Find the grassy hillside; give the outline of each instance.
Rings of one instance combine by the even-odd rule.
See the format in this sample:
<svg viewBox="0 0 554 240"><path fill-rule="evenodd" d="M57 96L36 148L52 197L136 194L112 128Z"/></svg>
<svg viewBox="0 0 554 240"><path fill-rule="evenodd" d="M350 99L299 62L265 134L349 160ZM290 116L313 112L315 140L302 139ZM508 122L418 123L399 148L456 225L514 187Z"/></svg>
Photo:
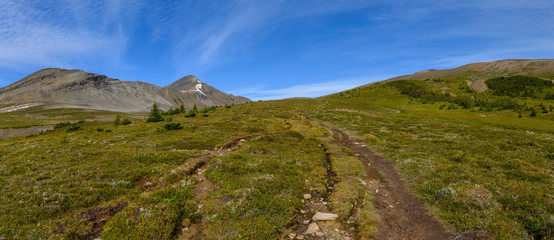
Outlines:
<svg viewBox="0 0 554 240"><path fill-rule="evenodd" d="M549 106L554 105L554 101L542 98L524 96L515 98L496 96L495 92L478 93L468 89L460 79L450 79L408 80L392 82L332 95L322 99L326 105L326 111L319 112L316 117L352 130L360 136L364 136L372 147L395 160L395 164L403 170L406 179L413 187L414 192L429 203L429 207L447 224L460 231L482 228L498 239L518 239L530 237L537 239L547 239L553 236L554 197L553 193L554 127L554 114ZM553 91L549 84L545 91Z"/></svg>
<svg viewBox="0 0 554 240"><path fill-rule="evenodd" d="M331 133L318 121L330 123L348 130L372 149L392 159L413 193L425 202L428 208L453 233L482 229L495 239L548 239L553 237L554 221L553 169L554 125L553 100L547 97L553 86L546 85L522 95L506 96L493 87L483 93L469 89L462 75L449 78L400 81L374 85L316 99L295 99L261 102L218 108L185 119L185 114L172 115L172 123L180 123L183 129L169 130L163 127L169 122L147 123L143 120L135 120L129 125L115 127L113 122L81 122L35 136L0 141L0 186L4 193L0 198L0 238L85 238L120 239L124 236L136 239L174 239L185 234L183 228L209 239L261 239L282 238L301 220L308 203L303 200L303 194L310 193L325 200L330 211L340 213L340 220L354 237L371 238L376 230L376 213L370 201L372 193L364 190L358 179L364 178L363 166L349 150L335 145L330 140ZM70 117L53 119L65 121Z"/></svg>

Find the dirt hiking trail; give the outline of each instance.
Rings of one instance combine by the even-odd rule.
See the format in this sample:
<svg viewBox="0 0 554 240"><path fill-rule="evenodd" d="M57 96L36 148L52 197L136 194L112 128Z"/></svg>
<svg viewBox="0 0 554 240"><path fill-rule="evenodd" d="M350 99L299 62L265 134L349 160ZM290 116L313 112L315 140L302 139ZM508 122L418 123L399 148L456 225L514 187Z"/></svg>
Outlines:
<svg viewBox="0 0 554 240"><path fill-rule="evenodd" d="M236 150L249 138L256 135L248 136L235 139L221 147L214 150L206 154L194 157L186 163L187 167L185 172L193 178L197 183L194 189L194 196L200 203L198 213L202 212L201 206L208 201L208 193L219 189L216 185L205 177L204 172L208 166L209 161L219 156L222 156L230 153ZM178 228L177 234L177 240L185 240L189 239L198 240L204 239L207 237L203 234L200 222L192 222L191 219L185 218ZM217 200L217 201L224 205L231 197L225 196Z"/></svg>
<svg viewBox="0 0 554 240"><path fill-rule="evenodd" d="M440 223L431 216L429 212L425 209L422 201L416 198L408 192L404 183L392 163L374 152L363 143L357 142L349 137L346 131L327 123L321 123L326 127L333 132L333 136L332 143L352 150L357 158L363 163L367 176L364 180L367 184L366 189L373 192L374 196L373 203L375 208L380 216L380 220L378 224L375 239L452 239L469 239L462 236L456 238L454 235L447 233Z"/></svg>

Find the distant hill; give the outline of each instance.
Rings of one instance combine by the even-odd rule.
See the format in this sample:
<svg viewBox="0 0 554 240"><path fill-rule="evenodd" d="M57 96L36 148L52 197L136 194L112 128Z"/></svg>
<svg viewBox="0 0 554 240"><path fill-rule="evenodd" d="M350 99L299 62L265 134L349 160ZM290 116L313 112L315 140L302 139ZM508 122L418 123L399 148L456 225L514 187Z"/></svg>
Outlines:
<svg viewBox="0 0 554 240"><path fill-rule="evenodd" d="M433 69L420 71L410 75L405 75L396 77L383 81L360 86L363 87L378 83L402 80L419 80L460 76L464 75L464 77L467 83L472 89L482 92L488 89L488 88L484 81L494 77L501 77L517 75L529 75L541 77L550 80L554 79L554 59L510 59L506 60L500 60L488 62L471 63L457 68L441 70L437 70Z"/></svg>
<svg viewBox="0 0 554 240"><path fill-rule="evenodd" d="M409 97L411 103L434 104L440 109L456 109L461 108L476 112L484 111L488 112L510 110L517 112L518 116L529 115L536 116L537 111L543 113L542 117L551 118L554 96L554 60L500 60L491 62L469 64L454 69L438 70L425 70L409 75L401 76L378 82L368 84L349 90L329 95L324 97L344 99L348 98L354 101L367 100L367 94L380 94L380 99L386 99L390 101L402 99L398 94ZM373 100L379 99L373 96Z"/></svg>
<svg viewBox="0 0 554 240"><path fill-rule="evenodd" d="M162 109L166 109L178 107L182 104L188 109L196 105L201 108L207 106L245 103L251 101L246 98L225 93L218 90L202 82L194 76L187 76L163 88L152 84L136 81L122 81L102 75L90 73L79 70L68 70L56 68L49 68L40 70L10 85L0 89L0 104L7 105L34 103L48 104L53 103L63 107L74 107L126 112L144 112L149 110L154 102Z"/></svg>

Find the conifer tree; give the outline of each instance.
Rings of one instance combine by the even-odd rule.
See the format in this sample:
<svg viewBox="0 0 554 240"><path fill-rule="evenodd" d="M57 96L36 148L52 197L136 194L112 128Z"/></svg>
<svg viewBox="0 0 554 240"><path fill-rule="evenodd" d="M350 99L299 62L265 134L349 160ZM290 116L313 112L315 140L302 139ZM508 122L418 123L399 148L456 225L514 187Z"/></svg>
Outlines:
<svg viewBox="0 0 554 240"><path fill-rule="evenodd" d="M120 114L116 115L116 117L114 121L114 124L116 127L120 125L121 124L120 115L118 115Z"/></svg>
<svg viewBox="0 0 554 240"><path fill-rule="evenodd" d="M160 109L159 111L158 107L156 103L154 103L149 115L147 119L147 122L156 122L163 121L164 119L161 114Z"/></svg>

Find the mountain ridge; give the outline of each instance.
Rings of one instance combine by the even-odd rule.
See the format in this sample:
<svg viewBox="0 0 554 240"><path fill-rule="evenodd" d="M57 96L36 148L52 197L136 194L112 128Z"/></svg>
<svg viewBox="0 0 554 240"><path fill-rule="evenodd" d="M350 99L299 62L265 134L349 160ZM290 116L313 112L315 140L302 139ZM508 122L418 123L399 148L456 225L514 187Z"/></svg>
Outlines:
<svg viewBox="0 0 554 240"><path fill-rule="evenodd" d="M250 101L250 99L225 93L216 89L209 85L201 82L196 76L189 75L163 88L149 83L137 81L123 81L98 74L90 73L76 69L69 70L57 68L46 68L35 72L14 83L0 89L0 104L8 105L13 104L21 104L34 102L49 103L58 103L94 109L124 112L147 112L154 102L162 109L166 109L178 107L182 104L187 108L192 108L195 104L199 107L244 103ZM196 83L193 88L182 79L193 79Z"/></svg>

